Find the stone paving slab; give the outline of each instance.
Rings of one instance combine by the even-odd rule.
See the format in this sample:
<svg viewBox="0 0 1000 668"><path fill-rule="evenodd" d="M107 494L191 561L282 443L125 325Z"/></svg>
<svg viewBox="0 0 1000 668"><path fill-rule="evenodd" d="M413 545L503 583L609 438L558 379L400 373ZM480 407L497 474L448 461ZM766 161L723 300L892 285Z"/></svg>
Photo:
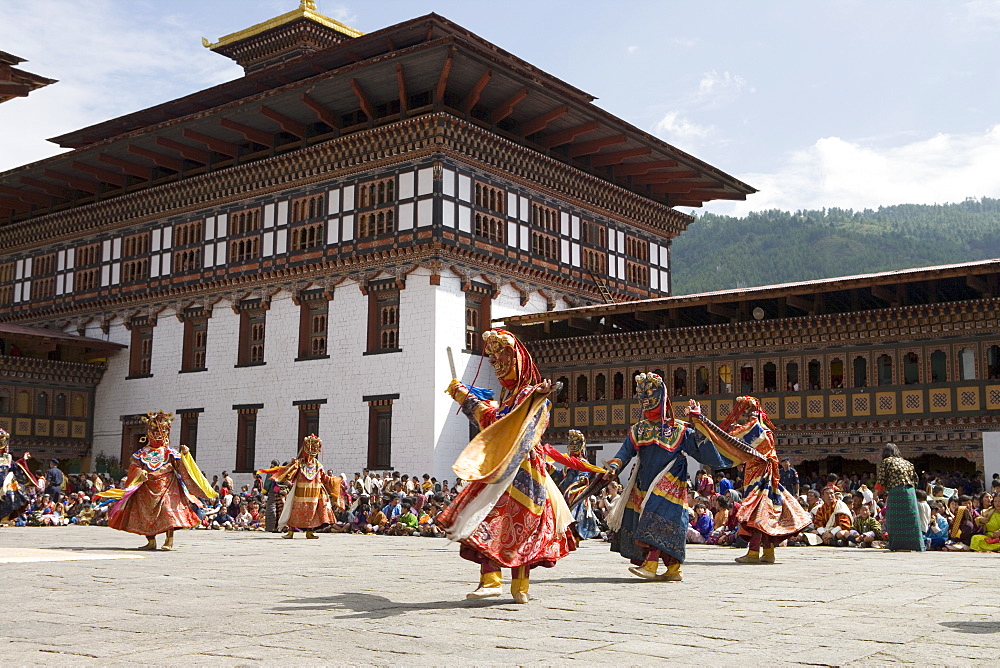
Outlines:
<svg viewBox="0 0 1000 668"><path fill-rule="evenodd" d="M324 534L319 541L282 540L277 534L179 531L176 552L138 553L132 550L143 539L100 527L0 528L0 576L17 621L0 631L0 653L4 665L257 665L278 662L312 665L605 665L724 664L747 665L1000 665L1000 605L994 580L1000 557L965 553L908 553L815 547L779 550L780 565L743 566L732 561L740 551L710 546L690 546L682 583L641 581L626 573L627 564L600 542L588 541L555 568L532 573L532 603L516 606L508 596L479 602L463 600L477 578L477 567L459 558L457 547L441 539Z"/></svg>

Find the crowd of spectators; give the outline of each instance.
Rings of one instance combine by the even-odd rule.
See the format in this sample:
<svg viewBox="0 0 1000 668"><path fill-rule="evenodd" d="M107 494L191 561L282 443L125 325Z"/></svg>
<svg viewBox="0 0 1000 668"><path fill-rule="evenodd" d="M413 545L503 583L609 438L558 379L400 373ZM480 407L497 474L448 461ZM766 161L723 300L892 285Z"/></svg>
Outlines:
<svg viewBox="0 0 1000 668"><path fill-rule="evenodd" d="M392 535L443 536L434 519L461 490L463 483L395 472L373 472L366 469L343 478L344 508L336 511L336 522L319 531ZM887 538L884 527L887 500L885 491L877 488L872 475L853 473L848 475L800 476L787 459L781 462L780 482L814 518L812 524L784 544L805 546L884 547ZM992 529L1000 523L1000 474L994 474L988 486L980 472L970 476L959 472L928 471L921 474L916 493L920 520L928 549L951 551L1000 551L1000 532ZM37 488L25 490L30 501L21 514L7 522L16 526L106 525L108 508L114 501L94 498L100 492L123 483L103 473L63 474L54 459ZM228 471L212 478L212 487L220 494L215 501L204 501L193 508L201 518L200 529L283 532L278 522L288 489L260 473L238 490ZM690 526L686 537L689 543L744 547L736 519L742 499L742 473L738 468L729 472L698 470L689 487ZM622 485L613 481L591 503L602 539L612 540L605 518L613 505L621 500ZM553 471L558 483L561 472Z"/></svg>

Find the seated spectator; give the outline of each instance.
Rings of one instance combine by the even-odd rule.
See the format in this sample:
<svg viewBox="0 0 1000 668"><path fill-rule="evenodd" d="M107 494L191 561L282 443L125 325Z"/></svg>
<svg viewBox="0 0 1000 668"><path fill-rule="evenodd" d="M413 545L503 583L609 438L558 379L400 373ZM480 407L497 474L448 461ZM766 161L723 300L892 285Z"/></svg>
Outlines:
<svg viewBox="0 0 1000 668"><path fill-rule="evenodd" d="M366 533L384 533L389 524L388 518L383 511L376 509L369 513L367 529Z"/></svg>
<svg viewBox="0 0 1000 668"><path fill-rule="evenodd" d="M730 510L730 502L728 496L719 495L714 498L712 502L716 506L716 511L713 517L713 524L717 530L725 526L728 521Z"/></svg>
<svg viewBox="0 0 1000 668"><path fill-rule="evenodd" d="M351 525L351 533L362 533L366 534L373 533L369 524L368 520L371 510L367 502L360 502L357 507L354 513L354 519Z"/></svg>
<svg viewBox="0 0 1000 668"><path fill-rule="evenodd" d="M401 506L401 512L398 516L396 522L391 525L387 532L388 535L413 535L416 531L418 527L418 518L412 511L412 505L404 502Z"/></svg>
<svg viewBox="0 0 1000 668"><path fill-rule="evenodd" d="M921 489L914 490L917 501L919 519L922 530L925 531L930 527L931 519L931 508L928 502L928 496L926 491Z"/></svg>
<svg viewBox="0 0 1000 668"><path fill-rule="evenodd" d="M873 542L881 539L882 533L882 525L871 514L870 508L866 505L861 504L859 508L859 511L852 524L852 528L848 535L848 543L861 547L871 547Z"/></svg>
<svg viewBox="0 0 1000 668"><path fill-rule="evenodd" d="M982 528L983 534L971 536L971 549L978 552L1000 552L1000 493L991 497L991 506L983 512L977 523Z"/></svg>
<svg viewBox="0 0 1000 668"><path fill-rule="evenodd" d="M823 502L813 510L813 521L815 533L820 536L823 544L833 546L846 540L852 527L853 517L850 510L842 501L832 485L828 485L822 491L821 495Z"/></svg>
<svg viewBox="0 0 1000 668"><path fill-rule="evenodd" d="M929 548L933 550L939 550L944 547L948 539L949 523L944 513L944 508L941 503L932 500L929 504L931 512L931 519L925 533L925 540Z"/></svg>
<svg viewBox="0 0 1000 668"><path fill-rule="evenodd" d="M711 534L714 528L712 517L708 512L707 505L703 502L697 502L694 507L694 515L691 521L692 526L687 529L687 543L703 544Z"/></svg>
<svg viewBox="0 0 1000 668"><path fill-rule="evenodd" d="M400 497L394 495L387 505L382 508L382 512L386 517L390 524L394 523L402 513L402 509L400 503Z"/></svg>
<svg viewBox="0 0 1000 668"><path fill-rule="evenodd" d="M966 551L970 548L972 536L977 532L975 521L970 508L971 497L964 495L959 496L953 495L948 501L948 509L951 516L949 530L949 539L944 548L948 551Z"/></svg>

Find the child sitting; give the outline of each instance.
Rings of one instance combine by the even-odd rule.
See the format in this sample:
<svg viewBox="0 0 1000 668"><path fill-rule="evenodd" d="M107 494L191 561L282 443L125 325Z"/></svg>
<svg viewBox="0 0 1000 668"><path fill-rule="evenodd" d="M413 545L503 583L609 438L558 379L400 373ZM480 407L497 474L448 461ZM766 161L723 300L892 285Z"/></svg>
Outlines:
<svg viewBox="0 0 1000 668"><path fill-rule="evenodd" d="M852 544L858 547L871 547L872 543L881 537L882 531L881 525L875 518L871 516L871 509L866 505L861 504L858 508L858 513L853 522L847 538L848 544Z"/></svg>

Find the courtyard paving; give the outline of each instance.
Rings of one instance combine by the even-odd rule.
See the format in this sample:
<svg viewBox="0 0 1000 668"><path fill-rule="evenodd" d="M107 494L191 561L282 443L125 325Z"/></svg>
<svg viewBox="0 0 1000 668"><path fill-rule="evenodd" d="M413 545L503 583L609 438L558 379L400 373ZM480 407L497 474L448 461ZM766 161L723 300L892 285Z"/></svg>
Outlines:
<svg viewBox="0 0 1000 668"><path fill-rule="evenodd" d="M5 611L0 631L0 660L5 665L254 665L279 662L306 665L762 665L766 664L847 665L963 665L1000 663L1000 601L997 584L1000 556L956 553L907 553L814 547L779 550L780 565L741 566L732 562L739 550L690 545L682 584L636 580L604 542L588 541L555 568L534 571L529 605L515 605L509 597L466 602L478 569L459 558L456 546L441 539L332 535L289 541L268 533L178 531L176 552L141 553L132 550L142 539L102 527L57 528L0 528L0 570Z"/></svg>

